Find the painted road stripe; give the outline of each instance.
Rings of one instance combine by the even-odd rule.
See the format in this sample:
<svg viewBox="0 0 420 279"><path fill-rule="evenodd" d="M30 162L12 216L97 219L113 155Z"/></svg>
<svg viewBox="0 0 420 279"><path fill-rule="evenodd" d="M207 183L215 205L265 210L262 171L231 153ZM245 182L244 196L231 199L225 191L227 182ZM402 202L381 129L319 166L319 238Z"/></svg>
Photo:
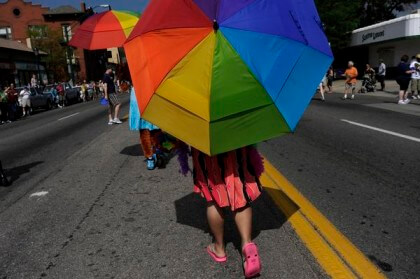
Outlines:
<svg viewBox="0 0 420 279"><path fill-rule="evenodd" d="M288 221L306 246L327 274L332 278L357 278L357 277L334 251L331 247L313 227L312 225L299 210L298 206L285 195L279 188L274 180L270 176L268 170L261 176L261 182L264 186L265 190L284 214Z"/></svg>
<svg viewBox="0 0 420 279"><path fill-rule="evenodd" d="M410 140L412 141L419 142L420 144L420 138L418 138L402 134L386 130L363 124L351 121L345 119L341 119L341 121L357 126L369 129L387 134Z"/></svg>
<svg viewBox="0 0 420 279"><path fill-rule="evenodd" d="M48 193L48 191L39 191L41 192L37 192L30 195L30 198L35 197L42 197L47 195Z"/></svg>
<svg viewBox="0 0 420 279"><path fill-rule="evenodd" d="M58 121L61 121L69 118L77 115L80 114L79 112L77 113L75 113L62 118L58 119Z"/></svg>
<svg viewBox="0 0 420 279"><path fill-rule="evenodd" d="M355 278L382 279L386 278L382 272L355 246L344 235L338 231L332 223L320 212L267 160L265 160L265 172L261 178L261 182L274 201L286 216L298 235L302 240L327 274L333 278Z"/></svg>

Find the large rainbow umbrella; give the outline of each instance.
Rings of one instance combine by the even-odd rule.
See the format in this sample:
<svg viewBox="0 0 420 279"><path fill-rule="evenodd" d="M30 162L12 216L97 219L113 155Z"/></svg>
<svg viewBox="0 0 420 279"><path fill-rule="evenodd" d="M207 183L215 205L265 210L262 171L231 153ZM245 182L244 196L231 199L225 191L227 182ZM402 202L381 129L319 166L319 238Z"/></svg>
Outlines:
<svg viewBox="0 0 420 279"><path fill-rule="evenodd" d="M132 12L111 10L93 15L86 20L76 31L69 43L72 46L90 50L107 49L107 48L122 47L124 43L133 30L139 19L139 16Z"/></svg>
<svg viewBox="0 0 420 279"><path fill-rule="evenodd" d="M313 0L182 0L152 0L124 47L143 118L159 126L167 132L209 155L214 155L269 139L294 131L333 58L332 54Z"/></svg>

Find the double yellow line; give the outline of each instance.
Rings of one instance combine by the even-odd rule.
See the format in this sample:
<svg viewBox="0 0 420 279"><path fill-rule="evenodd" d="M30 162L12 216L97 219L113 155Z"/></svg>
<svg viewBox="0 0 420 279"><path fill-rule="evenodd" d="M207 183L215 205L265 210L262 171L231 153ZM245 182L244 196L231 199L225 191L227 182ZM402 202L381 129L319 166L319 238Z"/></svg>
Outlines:
<svg viewBox="0 0 420 279"><path fill-rule="evenodd" d="M320 212L267 160L265 160L265 172L261 178L261 182L268 193L279 208L284 214L298 235L320 265L331 278L356 278L379 279L386 278L384 274L356 247L341 233L337 230L333 224Z"/></svg>

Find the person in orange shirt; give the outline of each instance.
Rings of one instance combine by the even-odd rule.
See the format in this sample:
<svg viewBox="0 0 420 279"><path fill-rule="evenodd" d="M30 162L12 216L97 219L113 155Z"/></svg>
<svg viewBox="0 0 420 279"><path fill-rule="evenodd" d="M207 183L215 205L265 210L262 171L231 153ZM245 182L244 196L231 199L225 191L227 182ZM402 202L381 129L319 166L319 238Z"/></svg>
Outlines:
<svg viewBox="0 0 420 279"><path fill-rule="evenodd" d="M355 96L356 87L357 81L358 72L356 68L354 67L354 63L351 61L348 62L348 67L344 74L342 75L346 77L345 88L345 90L343 100L345 100L347 99L347 95L351 93L351 99L353 100Z"/></svg>

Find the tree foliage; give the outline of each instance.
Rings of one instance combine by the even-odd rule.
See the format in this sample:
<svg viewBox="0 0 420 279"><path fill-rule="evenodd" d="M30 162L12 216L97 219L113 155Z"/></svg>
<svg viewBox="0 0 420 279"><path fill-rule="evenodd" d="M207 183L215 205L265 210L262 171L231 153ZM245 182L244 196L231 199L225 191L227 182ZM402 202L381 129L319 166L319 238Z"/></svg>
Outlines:
<svg viewBox="0 0 420 279"><path fill-rule="evenodd" d="M317 7L327 35L334 50L335 49L340 49L346 47L348 44L349 33L360 26L360 16L359 12L360 4L358 0L349 1L347 0L316 0Z"/></svg>
<svg viewBox="0 0 420 279"><path fill-rule="evenodd" d="M67 62L66 49L60 44L63 40L61 29L55 30L50 28L46 26L40 26L37 28L31 28L28 30L28 34L31 39L33 48L37 48L42 51L48 54L42 57L42 61L46 63L46 69L50 77L52 77L55 81L59 81L68 80L67 66Z"/></svg>
<svg viewBox="0 0 420 279"><path fill-rule="evenodd" d="M418 0L366 0L362 1L361 12L361 27L371 25L382 21L391 19L395 17L396 12L402 12L408 4L415 4Z"/></svg>
<svg viewBox="0 0 420 279"><path fill-rule="evenodd" d="M403 11L406 4L413 4L417 2L417 0L354 0L350 1L346 0L315 0L328 37L332 45L333 49L342 49L348 45L351 33L355 29L391 19L396 17L396 12Z"/></svg>

